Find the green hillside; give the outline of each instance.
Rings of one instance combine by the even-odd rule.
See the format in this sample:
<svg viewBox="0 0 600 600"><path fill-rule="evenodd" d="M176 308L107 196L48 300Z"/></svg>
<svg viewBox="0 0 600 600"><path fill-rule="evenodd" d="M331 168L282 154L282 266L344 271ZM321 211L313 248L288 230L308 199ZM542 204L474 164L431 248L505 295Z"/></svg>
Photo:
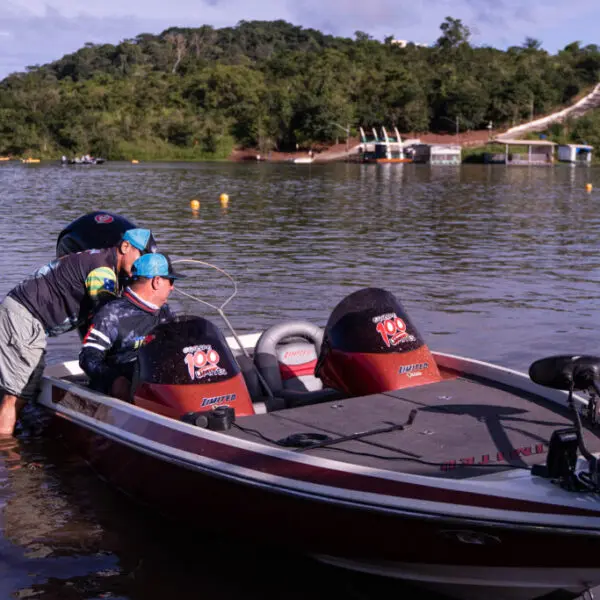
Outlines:
<svg viewBox="0 0 600 600"><path fill-rule="evenodd" d="M468 28L458 20L447 18L436 43L426 48L410 44L404 49L393 43L391 36L382 42L371 39L366 33L356 32L354 39L335 37L284 22L241 22L234 28L169 29L159 35L144 34L116 45L88 45L76 52L47 65L30 67L26 73L13 74L0 83L0 154L32 154L45 157L89 153L111 159L193 159L226 157L235 145L258 147L262 152L328 142L344 134L341 127L396 125L403 132L453 130L457 117L462 130L484 128L491 120L495 128L514 124L568 103L599 80L600 50L596 45L581 47L577 41L555 55L545 52L536 40L528 39L523 45L505 50L470 45Z"/></svg>

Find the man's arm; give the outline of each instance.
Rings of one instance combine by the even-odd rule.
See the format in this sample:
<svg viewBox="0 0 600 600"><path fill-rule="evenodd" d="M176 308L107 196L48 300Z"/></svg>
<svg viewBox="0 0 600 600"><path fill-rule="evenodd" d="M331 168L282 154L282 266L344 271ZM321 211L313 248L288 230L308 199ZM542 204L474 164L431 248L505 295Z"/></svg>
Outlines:
<svg viewBox="0 0 600 600"><path fill-rule="evenodd" d="M87 275L85 283L86 291L92 303L92 307L97 311L99 307L108 301L118 296L118 282L116 273L112 268L104 266L93 270Z"/></svg>
<svg viewBox="0 0 600 600"><path fill-rule="evenodd" d="M107 354L118 339L118 330L109 305L100 310L95 316L83 340L83 345L79 355L79 365L90 378L94 384L99 384L103 391L110 391L112 383L120 374L118 369L108 364L106 360Z"/></svg>
<svg viewBox="0 0 600 600"><path fill-rule="evenodd" d="M78 329L80 338L84 337L90 326L94 315L107 303L117 297L119 288L116 273L109 267L98 267L90 272L87 276L85 282L86 293L87 299L81 304L81 311L79 317Z"/></svg>

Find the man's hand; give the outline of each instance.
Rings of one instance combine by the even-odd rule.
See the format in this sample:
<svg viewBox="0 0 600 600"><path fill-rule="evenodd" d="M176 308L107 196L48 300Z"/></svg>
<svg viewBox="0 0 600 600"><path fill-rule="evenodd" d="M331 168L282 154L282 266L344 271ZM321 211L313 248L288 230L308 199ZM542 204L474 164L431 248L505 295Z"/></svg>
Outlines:
<svg viewBox="0 0 600 600"><path fill-rule="evenodd" d="M126 402L130 402L130 383L126 377L120 376L113 383L111 387L111 395L116 398L120 399Z"/></svg>

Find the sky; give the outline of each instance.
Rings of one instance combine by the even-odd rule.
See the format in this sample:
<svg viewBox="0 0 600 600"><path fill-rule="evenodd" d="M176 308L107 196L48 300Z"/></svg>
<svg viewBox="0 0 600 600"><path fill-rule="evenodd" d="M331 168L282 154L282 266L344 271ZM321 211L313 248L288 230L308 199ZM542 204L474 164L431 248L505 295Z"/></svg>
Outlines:
<svg viewBox="0 0 600 600"><path fill-rule="evenodd" d="M382 41L387 36L428 44L434 43L440 34L439 26L447 16L460 19L472 30L472 44L502 48L522 44L527 36L541 41L544 48L553 53L574 41L600 45L600 2L596 0L492 0L368 0L262 0L255 2L246 0L0 0L0 79L14 71L23 71L26 67L50 62L79 49L86 43L114 43L144 33L158 33L171 26L192 27L211 25L216 28L236 25L239 21L282 19L299 26L314 28L329 34L351 37L359 29Z"/></svg>

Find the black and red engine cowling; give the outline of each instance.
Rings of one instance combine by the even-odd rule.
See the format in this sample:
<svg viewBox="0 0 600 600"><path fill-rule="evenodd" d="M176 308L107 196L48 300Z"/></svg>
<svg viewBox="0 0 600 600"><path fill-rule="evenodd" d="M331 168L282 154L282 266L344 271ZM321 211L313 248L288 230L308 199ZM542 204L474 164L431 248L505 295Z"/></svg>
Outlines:
<svg viewBox="0 0 600 600"><path fill-rule="evenodd" d="M391 293L379 288L366 288L349 295L336 306L327 322L321 352L314 372L323 382L325 386L353 395L364 395L388 391L440 381L441 377L433 356L401 304Z"/></svg>
<svg viewBox="0 0 600 600"><path fill-rule="evenodd" d="M138 361L134 384L134 404L177 419L189 412L209 411L218 406L228 406L234 409L236 416L246 416L254 414L251 398L239 366L223 334L216 325L204 318L195 316L184 316L159 325L151 332L152 340L138 351Z"/></svg>

